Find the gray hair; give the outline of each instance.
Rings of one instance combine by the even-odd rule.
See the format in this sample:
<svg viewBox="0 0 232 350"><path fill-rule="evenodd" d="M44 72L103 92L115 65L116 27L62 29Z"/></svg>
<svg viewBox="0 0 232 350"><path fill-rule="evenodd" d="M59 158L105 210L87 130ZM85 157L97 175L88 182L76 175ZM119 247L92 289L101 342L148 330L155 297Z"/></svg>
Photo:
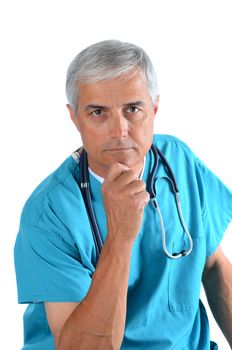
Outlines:
<svg viewBox="0 0 232 350"><path fill-rule="evenodd" d="M81 51L73 60L68 67L66 79L66 93L67 99L74 111L77 111L78 89L78 83L81 81L87 83L92 83L115 78L123 74L132 74L140 70L147 81L149 90L153 103L155 103L158 95L158 87L157 80L153 65L149 57L143 49L130 43L123 42L116 40L106 40L94 44Z"/></svg>

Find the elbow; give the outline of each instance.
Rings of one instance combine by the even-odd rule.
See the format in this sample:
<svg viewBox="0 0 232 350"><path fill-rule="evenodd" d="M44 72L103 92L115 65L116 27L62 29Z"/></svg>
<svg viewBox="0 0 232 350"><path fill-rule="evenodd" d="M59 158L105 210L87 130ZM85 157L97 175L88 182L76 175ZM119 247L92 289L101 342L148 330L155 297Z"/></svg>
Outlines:
<svg viewBox="0 0 232 350"><path fill-rule="evenodd" d="M122 344L118 345L118 341L112 336L98 336L81 332L76 331L74 337L72 331L72 335L71 337L71 332L67 331L62 331L58 340L55 346L55 350L90 350L88 349L100 350L104 349L105 350L120 350L120 345Z"/></svg>
<svg viewBox="0 0 232 350"><path fill-rule="evenodd" d="M80 348L75 344L78 339L79 338L75 336L77 335L76 333L74 337L71 333L69 328L63 327L63 328L60 333L56 338L55 336L55 350L70 350Z"/></svg>

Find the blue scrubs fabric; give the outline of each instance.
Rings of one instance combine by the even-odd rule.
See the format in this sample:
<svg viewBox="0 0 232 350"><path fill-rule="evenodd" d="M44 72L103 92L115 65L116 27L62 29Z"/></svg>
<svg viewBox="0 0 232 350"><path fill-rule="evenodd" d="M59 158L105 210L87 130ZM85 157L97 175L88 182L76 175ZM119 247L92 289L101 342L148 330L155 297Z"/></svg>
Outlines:
<svg viewBox="0 0 232 350"><path fill-rule="evenodd" d="M154 143L165 155L175 175L179 188L183 214L193 240L193 251L189 256L175 260L167 258L162 249L161 230L158 217L151 201L145 209L142 226L134 243L132 251L128 287L126 325L121 350L150 350L177 349L198 350L217 349L217 345L210 341L210 332L205 308L199 298L202 274L206 258L216 250L232 217L232 194L216 176L204 165L186 145L175 137L164 135L154 135ZM89 222L78 184L79 180L79 165L71 155L60 167L40 184L27 201L22 212L20 227L15 246L15 263L19 303L28 303L24 318L24 349L31 350L41 349L46 350L54 350L54 341L49 328L43 302L81 302L90 288L92 277L97 265L96 252ZM188 241L180 222L174 197L169 182L164 178L168 174L160 161L156 178L157 199L163 217L166 233L166 241L168 250L173 253L188 248ZM101 182L90 174L91 195L97 221L104 241L107 235L107 222L102 200ZM148 176L154 160L151 151L147 155L143 180L147 182Z"/></svg>

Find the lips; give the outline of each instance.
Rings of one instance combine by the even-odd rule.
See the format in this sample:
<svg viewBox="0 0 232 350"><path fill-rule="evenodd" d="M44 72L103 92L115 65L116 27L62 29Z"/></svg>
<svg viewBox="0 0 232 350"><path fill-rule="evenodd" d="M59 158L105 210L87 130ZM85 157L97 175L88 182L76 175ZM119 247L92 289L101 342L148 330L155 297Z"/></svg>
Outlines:
<svg viewBox="0 0 232 350"><path fill-rule="evenodd" d="M130 148L115 148L113 149L108 150L110 151L123 151L130 150Z"/></svg>

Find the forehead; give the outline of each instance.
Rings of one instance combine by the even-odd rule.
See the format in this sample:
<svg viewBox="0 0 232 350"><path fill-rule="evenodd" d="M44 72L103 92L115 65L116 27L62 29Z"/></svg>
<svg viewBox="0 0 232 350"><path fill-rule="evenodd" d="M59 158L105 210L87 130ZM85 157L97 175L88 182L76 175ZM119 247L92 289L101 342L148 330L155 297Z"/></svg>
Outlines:
<svg viewBox="0 0 232 350"><path fill-rule="evenodd" d="M79 93L78 104L95 103L107 101L109 102L115 101L119 103L126 103L130 100L150 99L150 96L147 82L145 77L140 72L136 72L132 74L122 75L115 78L97 82L93 83L87 83L83 82L79 83L78 88Z"/></svg>

